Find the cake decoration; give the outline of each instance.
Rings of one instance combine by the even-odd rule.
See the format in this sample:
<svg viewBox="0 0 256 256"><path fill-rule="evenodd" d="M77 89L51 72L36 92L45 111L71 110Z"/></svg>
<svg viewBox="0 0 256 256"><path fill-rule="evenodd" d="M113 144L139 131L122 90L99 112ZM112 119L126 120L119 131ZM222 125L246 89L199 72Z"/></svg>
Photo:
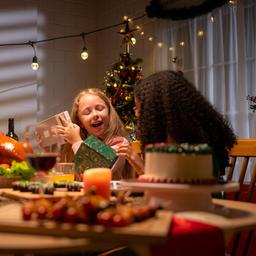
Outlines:
<svg viewBox="0 0 256 256"><path fill-rule="evenodd" d="M208 146L208 144L191 144L187 143L179 144L173 144L161 143L157 143L155 144L151 144L147 145L145 151L148 152L158 152L177 153L194 153L207 154L212 153L212 151L211 147Z"/></svg>
<svg viewBox="0 0 256 256"><path fill-rule="evenodd" d="M145 149L145 168L144 170L145 174L139 176L139 181L143 182L147 182L187 184L211 184L216 182L216 179L213 174L212 148L207 144L191 144L187 143L177 144L157 143L153 144L147 145Z"/></svg>

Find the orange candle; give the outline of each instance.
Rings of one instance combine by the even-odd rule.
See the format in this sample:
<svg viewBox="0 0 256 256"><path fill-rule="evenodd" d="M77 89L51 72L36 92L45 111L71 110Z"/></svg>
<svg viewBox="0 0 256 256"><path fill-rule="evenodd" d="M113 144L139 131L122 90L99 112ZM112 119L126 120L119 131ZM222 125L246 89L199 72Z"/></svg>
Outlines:
<svg viewBox="0 0 256 256"><path fill-rule="evenodd" d="M111 170L108 168L93 168L85 171L83 176L84 188L85 193L92 189L96 189L96 194L100 195L109 201L111 192L110 187L110 183L112 175L111 174Z"/></svg>

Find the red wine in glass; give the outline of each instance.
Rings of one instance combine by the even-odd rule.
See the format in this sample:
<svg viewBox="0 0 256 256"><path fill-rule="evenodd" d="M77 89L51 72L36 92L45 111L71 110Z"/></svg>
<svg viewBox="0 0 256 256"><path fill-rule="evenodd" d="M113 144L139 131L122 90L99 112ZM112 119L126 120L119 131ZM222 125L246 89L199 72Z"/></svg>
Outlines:
<svg viewBox="0 0 256 256"><path fill-rule="evenodd" d="M58 154L56 153L34 153L31 154L26 154L26 157L30 164L36 171L42 173L40 172L46 173L55 165Z"/></svg>

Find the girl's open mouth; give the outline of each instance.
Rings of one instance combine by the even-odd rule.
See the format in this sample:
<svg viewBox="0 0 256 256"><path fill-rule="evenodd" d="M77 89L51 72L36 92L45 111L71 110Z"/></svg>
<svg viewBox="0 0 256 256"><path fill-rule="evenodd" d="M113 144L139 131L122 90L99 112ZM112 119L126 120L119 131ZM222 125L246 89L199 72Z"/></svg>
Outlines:
<svg viewBox="0 0 256 256"><path fill-rule="evenodd" d="M92 127L96 128L102 125L104 123L102 122L97 122L99 123L94 123L93 122Z"/></svg>

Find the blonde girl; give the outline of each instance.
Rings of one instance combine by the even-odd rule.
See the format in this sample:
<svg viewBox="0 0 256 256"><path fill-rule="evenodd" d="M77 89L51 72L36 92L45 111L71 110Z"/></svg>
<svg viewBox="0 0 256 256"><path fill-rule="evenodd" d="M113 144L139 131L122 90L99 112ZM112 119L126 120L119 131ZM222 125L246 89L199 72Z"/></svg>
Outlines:
<svg viewBox="0 0 256 256"><path fill-rule="evenodd" d="M124 126L115 110L107 96L100 90L96 88L90 88L82 91L75 97L71 112L71 116L72 124L68 124L64 119L64 126L57 126L60 135L70 144L66 146L65 153L65 161L71 161L79 148L84 139L86 139L89 135L93 135L104 142L112 148L117 151L120 146L125 145L129 145L128 139L128 135L125 130ZM134 176L133 170L126 160L124 156L119 156L118 159L112 168L112 179L130 178Z"/></svg>

